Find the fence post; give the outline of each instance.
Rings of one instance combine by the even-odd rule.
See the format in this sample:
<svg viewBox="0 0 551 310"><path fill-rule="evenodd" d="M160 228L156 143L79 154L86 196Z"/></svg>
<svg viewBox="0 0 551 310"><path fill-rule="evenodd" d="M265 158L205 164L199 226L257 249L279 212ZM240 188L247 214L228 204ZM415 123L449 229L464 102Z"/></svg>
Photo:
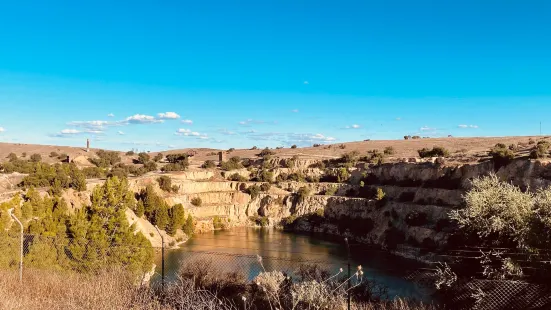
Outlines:
<svg viewBox="0 0 551 310"><path fill-rule="evenodd" d="M347 248L347 267L348 272L347 281L347 309L350 310L351 308L351 296L350 294L351 284L350 280L351 276L350 251L349 242L348 243L348 238L345 238L345 240Z"/></svg>
<svg viewBox="0 0 551 310"><path fill-rule="evenodd" d="M8 212L15 221L19 224L20 228L20 253L19 272L19 281L22 282L23 259L24 241L24 237L23 226L21 222L19 220L13 213L13 208L8 210Z"/></svg>
<svg viewBox="0 0 551 310"><path fill-rule="evenodd" d="M155 225L155 227L157 231L161 238L162 242L162 274L161 272L162 280L162 289L164 293L165 283L165 257L164 252L165 248L164 237L160 232L160 231L157 225Z"/></svg>

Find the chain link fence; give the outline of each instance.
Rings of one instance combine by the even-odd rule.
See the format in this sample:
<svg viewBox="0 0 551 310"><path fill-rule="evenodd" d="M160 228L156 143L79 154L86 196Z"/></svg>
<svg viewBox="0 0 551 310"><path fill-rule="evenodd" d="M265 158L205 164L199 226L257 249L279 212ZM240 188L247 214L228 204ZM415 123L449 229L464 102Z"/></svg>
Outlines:
<svg viewBox="0 0 551 310"><path fill-rule="evenodd" d="M26 273L39 269L92 275L114 267L134 273L141 283L157 286L174 281L180 276L195 276L203 270L210 270L220 275L240 274L247 281L252 281L263 272L280 271L291 279L307 276L323 279L336 274L344 281L348 278L354 278L358 266L350 266L346 260L325 261L240 254L217 251L198 251L179 249L177 259L166 256L162 248L124 244L126 240L113 240L108 244L95 242L94 238L84 239L24 234L22 239L20 234L12 232L3 232L0 237L0 268L13 274L15 280L19 275L21 257L23 264L22 280L24 283ZM426 294L443 303L447 309L469 309L486 310L509 309L551 309L551 285L547 283L530 283L521 281L470 279L456 279L449 285L441 280L442 274L430 268L418 268L404 279L423 288ZM392 297L384 287L369 282L366 289L371 294L384 298ZM399 249L411 255L419 255L413 249ZM434 283L440 283L441 287L437 289Z"/></svg>

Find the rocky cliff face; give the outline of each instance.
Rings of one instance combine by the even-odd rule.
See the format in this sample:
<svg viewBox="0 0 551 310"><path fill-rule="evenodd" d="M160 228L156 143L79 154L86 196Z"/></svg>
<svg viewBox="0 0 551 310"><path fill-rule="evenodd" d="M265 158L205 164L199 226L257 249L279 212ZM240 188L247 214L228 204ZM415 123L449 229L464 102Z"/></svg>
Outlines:
<svg viewBox="0 0 551 310"><path fill-rule="evenodd" d="M519 159L497 170L493 162L488 161L475 164L455 165L444 165L432 163L397 163L377 165L362 165L349 169L353 176L352 184L328 183L282 182L271 186L270 190L261 193L253 199L246 191L248 187L261 183L225 181L217 171L201 170L168 174L179 190L171 193L162 191L158 186L158 174L151 174L129 180L130 188L137 193L148 185L153 185L169 204L183 203L185 209L196 218L198 231L213 230L212 219L218 217L225 220L228 226L252 225L251 217L267 217L270 224L279 224L284 218L286 223L294 222L290 227L299 230L351 236L363 242L384 245L407 243L413 245L431 246L445 243L449 235L455 228L448 218L449 211L463 206L462 195L468 190L472 179L494 172L502 179L531 190L551 185L551 166L548 161L538 161ZM308 167L315 161L298 162L294 167L273 169L274 174L287 173L300 170L304 176L321 176L322 170ZM68 191L65 198L74 209L89 203L89 193L75 193ZM302 187L308 187L310 194L302 197L297 194ZM379 187L385 195L383 199L375 200ZM201 198L201 206L195 206L190 203L195 198ZM93 181L88 185L89 191L102 181ZM4 177L1 184L10 185L11 179ZM246 169L237 172L248 175ZM21 176L13 176L13 181Z"/></svg>

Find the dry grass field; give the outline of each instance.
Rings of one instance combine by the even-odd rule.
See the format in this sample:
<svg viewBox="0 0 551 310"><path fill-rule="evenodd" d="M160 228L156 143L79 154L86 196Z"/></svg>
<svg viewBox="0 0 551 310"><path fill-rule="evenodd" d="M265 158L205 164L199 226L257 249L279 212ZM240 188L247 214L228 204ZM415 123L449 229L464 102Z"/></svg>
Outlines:
<svg viewBox="0 0 551 310"><path fill-rule="evenodd" d="M474 161L478 158L486 155L489 149L499 142L508 145L521 143L526 150L533 146L529 144L530 140L536 141L547 138L542 136L511 136L509 137L439 138L431 138L411 140L379 140L352 142L323 145L316 147L272 149L278 157L290 157L297 155L303 158L336 158L347 152L357 151L361 154L365 154L370 150L376 149L381 151L388 147L393 147L395 154L391 157L398 158L418 157L417 150L424 148L431 148L435 146L440 146L449 150L451 154L461 154L461 157L470 158ZM77 158L80 166L90 165L86 159L98 150L92 148L88 154L84 147L75 147L44 145L0 143L0 162L5 161L7 156L12 152L19 156L26 152L26 159L36 153L40 154L44 162L51 163L58 162L58 158L51 158L49 153L67 154L73 159ZM161 153L170 154L191 151L197 152L191 163L200 163L208 159L217 160L218 156L214 154L221 150L214 149L197 148L193 149L168 150ZM225 155L229 157L236 156L243 158L255 158L261 149L254 150L250 149L237 149ZM135 156L126 156L124 151L120 153L124 163L130 164ZM157 152L151 152L152 157Z"/></svg>

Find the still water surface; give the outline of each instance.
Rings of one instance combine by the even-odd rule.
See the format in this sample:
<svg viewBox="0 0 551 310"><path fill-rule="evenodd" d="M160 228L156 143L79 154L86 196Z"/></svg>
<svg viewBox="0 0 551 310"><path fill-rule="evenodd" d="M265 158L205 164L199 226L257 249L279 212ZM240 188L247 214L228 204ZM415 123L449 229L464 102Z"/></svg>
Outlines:
<svg viewBox="0 0 551 310"><path fill-rule="evenodd" d="M245 228L228 231L218 231L196 235L177 250L166 251L165 268L166 277L168 281L175 278L180 265L183 262L199 258L211 261L213 266L223 271L240 271L245 273L251 281L264 268L258 263L257 255L262 256L262 264L267 271L279 270L285 272L292 273L299 264L297 261L317 262L334 274L342 267L346 273L347 267L347 248L343 239L336 239L328 240L327 236L299 234L272 229L263 229ZM351 269L353 275L358 265L361 265L368 279L387 286L390 299L396 296L413 298L425 301L431 300L423 289L404 279L408 273L422 266L414 262L394 256L379 250L368 249L359 245L351 244ZM158 263L158 273L160 273L160 263Z"/></svg>

